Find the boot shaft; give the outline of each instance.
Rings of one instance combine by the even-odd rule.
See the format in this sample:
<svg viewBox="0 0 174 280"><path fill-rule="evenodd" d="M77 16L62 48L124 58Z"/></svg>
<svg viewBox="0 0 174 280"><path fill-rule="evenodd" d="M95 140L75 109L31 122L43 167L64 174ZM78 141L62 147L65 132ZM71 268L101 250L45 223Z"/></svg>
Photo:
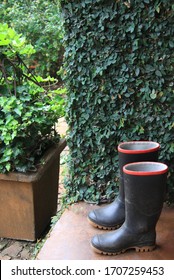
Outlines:
<svg viewBox="0 0 174 280"><path fill-rule="evenodd" d="M156 162L139 162L135 163L128 164L123 167L124 177L125 203L126 225L133 230L137 231L141 231L153 229L156 225L162 210L165 193L168 167L165 164Z"/></svg>

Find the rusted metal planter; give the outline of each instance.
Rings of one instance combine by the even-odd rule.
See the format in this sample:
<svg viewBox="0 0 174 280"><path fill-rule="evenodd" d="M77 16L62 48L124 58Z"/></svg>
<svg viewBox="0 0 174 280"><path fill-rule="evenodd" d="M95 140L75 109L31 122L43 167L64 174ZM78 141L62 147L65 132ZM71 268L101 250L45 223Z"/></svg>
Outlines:
<svg viewBox="0 0 174 280"><path fill-rule="evenodd" d="M62 139L56 147L50 149L43 157L44 163L38 170L37 172L27 173L18 173L0 174L0 237L7 238L33 241L40 237L40 236L49 224L51 217L55 215L57 210L58 188L59 176L60 154L66 145L66 140Z"/></svg>

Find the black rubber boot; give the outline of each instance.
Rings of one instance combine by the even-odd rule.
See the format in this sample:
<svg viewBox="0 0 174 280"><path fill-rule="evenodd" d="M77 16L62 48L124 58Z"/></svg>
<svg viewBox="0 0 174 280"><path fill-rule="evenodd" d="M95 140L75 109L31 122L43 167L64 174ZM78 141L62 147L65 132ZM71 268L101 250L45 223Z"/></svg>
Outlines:
<svg viewBox="0 0 174 280"><path fill-rule="evenodd" d="M141 162L137 163L126 164L123 169L124 173L125 204L125 223L117 230L104 234L94 236L91 242L91 244L95 252L111 255L114 255L122 253L129 249L134 249L138 252L151 251L155 248L156 238L156 232L155 230L156 224L160 216L163 205L165 191L168 167L164 163L150 162Z"/></svg>
<svg viewBox="0 0 174 280"><path fill-rule="evenodd" d="M134 141L130 142L126 142L119 144L118 149L119 160L120 178L119 195L112 203L107 205L108 206L101 207L92 211L88 215L88 220L90 224L101 229L109 229L109 230L118 228L122 225L125 219L125 211L124 192L123 169L124 165L132 162L149 161L158 161L158 151L160 146L158 143L150 141Z"/></svg>

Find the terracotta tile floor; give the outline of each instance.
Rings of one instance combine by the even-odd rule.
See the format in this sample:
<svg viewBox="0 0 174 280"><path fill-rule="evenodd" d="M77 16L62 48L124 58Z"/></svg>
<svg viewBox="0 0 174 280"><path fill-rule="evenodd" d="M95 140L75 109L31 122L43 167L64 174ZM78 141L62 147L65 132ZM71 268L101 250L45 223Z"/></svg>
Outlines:
<svg viewBox="0 0 174 280"><path fill-rule="evenodd" d="M60 219L55 226L49 237L39 253L37 257L38 260L174 260L174 207L170 208L164 207L160 218L157 225L157 247L154 251L150 252L142 253L136 253L134 250L128 251L126 253L115 256L106 256L94 253L90 246L90 240L92 236L103 231L94 228L89 224L86 218L88 212L96 206L88 204L84 202L80 202L73 205L68 209L64 212Z"/></svg>

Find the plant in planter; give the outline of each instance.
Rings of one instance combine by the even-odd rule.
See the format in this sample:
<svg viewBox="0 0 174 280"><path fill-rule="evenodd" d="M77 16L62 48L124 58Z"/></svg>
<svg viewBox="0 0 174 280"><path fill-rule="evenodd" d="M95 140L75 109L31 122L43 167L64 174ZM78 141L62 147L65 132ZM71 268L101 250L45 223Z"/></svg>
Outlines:
<svg viewBox="0 0 174 280"><path fill-rule="evenodd" d="M37 82L42 79L31 75L21 56L26 56L31 54L35 51L31 45L27 45L25 40L6 24L0 24L0 70L1 74L0 79L0 237L5 237L29 240L35 240L43 231L56 211L57 207L57 202L59 163L59 159L60 153L66 145L65 140L61 140L59 135L55 129L55 125L59 117L63 116L63 107L64 101L61 95L65 89L56 90L46 89Z"/></svg>

